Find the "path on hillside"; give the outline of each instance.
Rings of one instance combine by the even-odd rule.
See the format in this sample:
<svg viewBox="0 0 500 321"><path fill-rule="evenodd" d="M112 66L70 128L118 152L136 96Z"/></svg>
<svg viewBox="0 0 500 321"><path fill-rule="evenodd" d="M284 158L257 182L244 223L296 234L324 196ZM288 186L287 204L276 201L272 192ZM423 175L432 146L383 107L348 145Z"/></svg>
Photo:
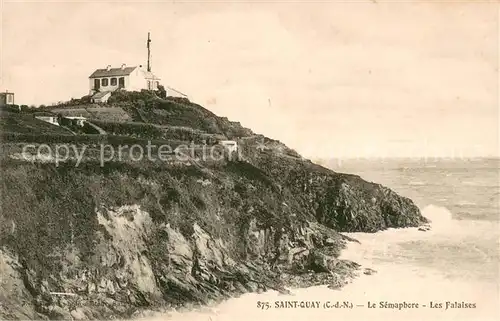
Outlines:
<svg viewBox="0 0 500 321"><path fill-rule="evenodd" d="M99 132L100 135L107 135L107 132L100 127L88 121L87 120L87 124Z"/></svg>

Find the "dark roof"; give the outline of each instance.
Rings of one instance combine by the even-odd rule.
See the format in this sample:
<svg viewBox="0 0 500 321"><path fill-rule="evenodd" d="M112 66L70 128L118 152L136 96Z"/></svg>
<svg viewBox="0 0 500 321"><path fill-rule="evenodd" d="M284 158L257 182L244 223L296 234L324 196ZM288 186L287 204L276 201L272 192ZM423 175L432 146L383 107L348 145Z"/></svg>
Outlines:
<svg viewBox="0 0 500 321"><path fill-rule="evenodd" d="M110 70L104 69L98 69L93 72L89 77L90 78L106 77L119 76L124 76L129 75L138 67L134 66L133 67L117 68L111 68Z"/></svg>

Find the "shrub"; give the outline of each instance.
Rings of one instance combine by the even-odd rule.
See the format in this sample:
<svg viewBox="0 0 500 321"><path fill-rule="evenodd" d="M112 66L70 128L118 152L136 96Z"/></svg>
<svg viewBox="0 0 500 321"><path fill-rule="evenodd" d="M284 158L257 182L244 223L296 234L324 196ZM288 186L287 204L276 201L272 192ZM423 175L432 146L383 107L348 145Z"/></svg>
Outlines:
<svg viewBox="0 0 500 321"><path fill-rule="evenodd" d="M167 98L167 93L164 86L163 85L159 85L158 88L158 95L159 97L164 99Z"/></svg>

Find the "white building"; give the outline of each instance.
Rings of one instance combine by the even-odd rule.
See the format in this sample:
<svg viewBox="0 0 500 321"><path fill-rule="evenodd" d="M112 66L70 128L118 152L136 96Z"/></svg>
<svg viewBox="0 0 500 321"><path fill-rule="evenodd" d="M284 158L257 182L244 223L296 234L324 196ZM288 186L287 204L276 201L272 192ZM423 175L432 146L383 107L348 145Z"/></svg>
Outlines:
<svg viewBox="0 0 500 321"><path fill-rule="evenodd" d="M14 93L6 91L7 92L4 92L0 93L0 106L11 105L15 104L14 103Z"/></svg>
<svg viewBox="0 0 500 321"><path fill-rule="evenodd" d="M85 122L87 119L87 118L79 116L66 116L63 118L71 120L74 124L78 126L83 127Z"/></svg>
<svg viewBox="0 0 500 321"><path fill-rule="evenodd" d="M58 121L57 116L35 116L35 118L48 123L59 126L59 125Z"/></svg>
<svg viewBox="0 0 500 321"><path fill-rule="evenodd" d="M111 68L110 64L106 68L95 70L89 77L89 84L90 94L92 95L98 92L111 92L120 89L131 91L139 91L143 89L152 90L157 90L159 85L160 78L156 77L152 72L148 71L141 65L128 67L124 64L119 68Z"/></svg>

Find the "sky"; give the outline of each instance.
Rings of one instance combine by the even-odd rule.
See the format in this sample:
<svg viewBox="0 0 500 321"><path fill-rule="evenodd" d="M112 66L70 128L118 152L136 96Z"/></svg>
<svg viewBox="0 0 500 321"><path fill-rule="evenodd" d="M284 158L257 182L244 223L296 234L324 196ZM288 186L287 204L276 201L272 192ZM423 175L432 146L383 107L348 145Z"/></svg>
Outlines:
<svg viewBox="0 0 500 321"><path fill-rule="evenodd" d="M16 92L16 103L31 105L49 104L88 94L88 76L96 69L112 66L146 64L146 36L151 31L152 45L152 70L167 85L187 94L191 99L219 115L240 122L254 131L279 140L306 156L314 158L346 157L499 156L498 54L499 46L499 5L493 2L423 1L385 2L381 0L339 1L257 1L253 2L201 1L121 2L63 1L42 2L30 1L2 1L0 90Z"/></svg>

